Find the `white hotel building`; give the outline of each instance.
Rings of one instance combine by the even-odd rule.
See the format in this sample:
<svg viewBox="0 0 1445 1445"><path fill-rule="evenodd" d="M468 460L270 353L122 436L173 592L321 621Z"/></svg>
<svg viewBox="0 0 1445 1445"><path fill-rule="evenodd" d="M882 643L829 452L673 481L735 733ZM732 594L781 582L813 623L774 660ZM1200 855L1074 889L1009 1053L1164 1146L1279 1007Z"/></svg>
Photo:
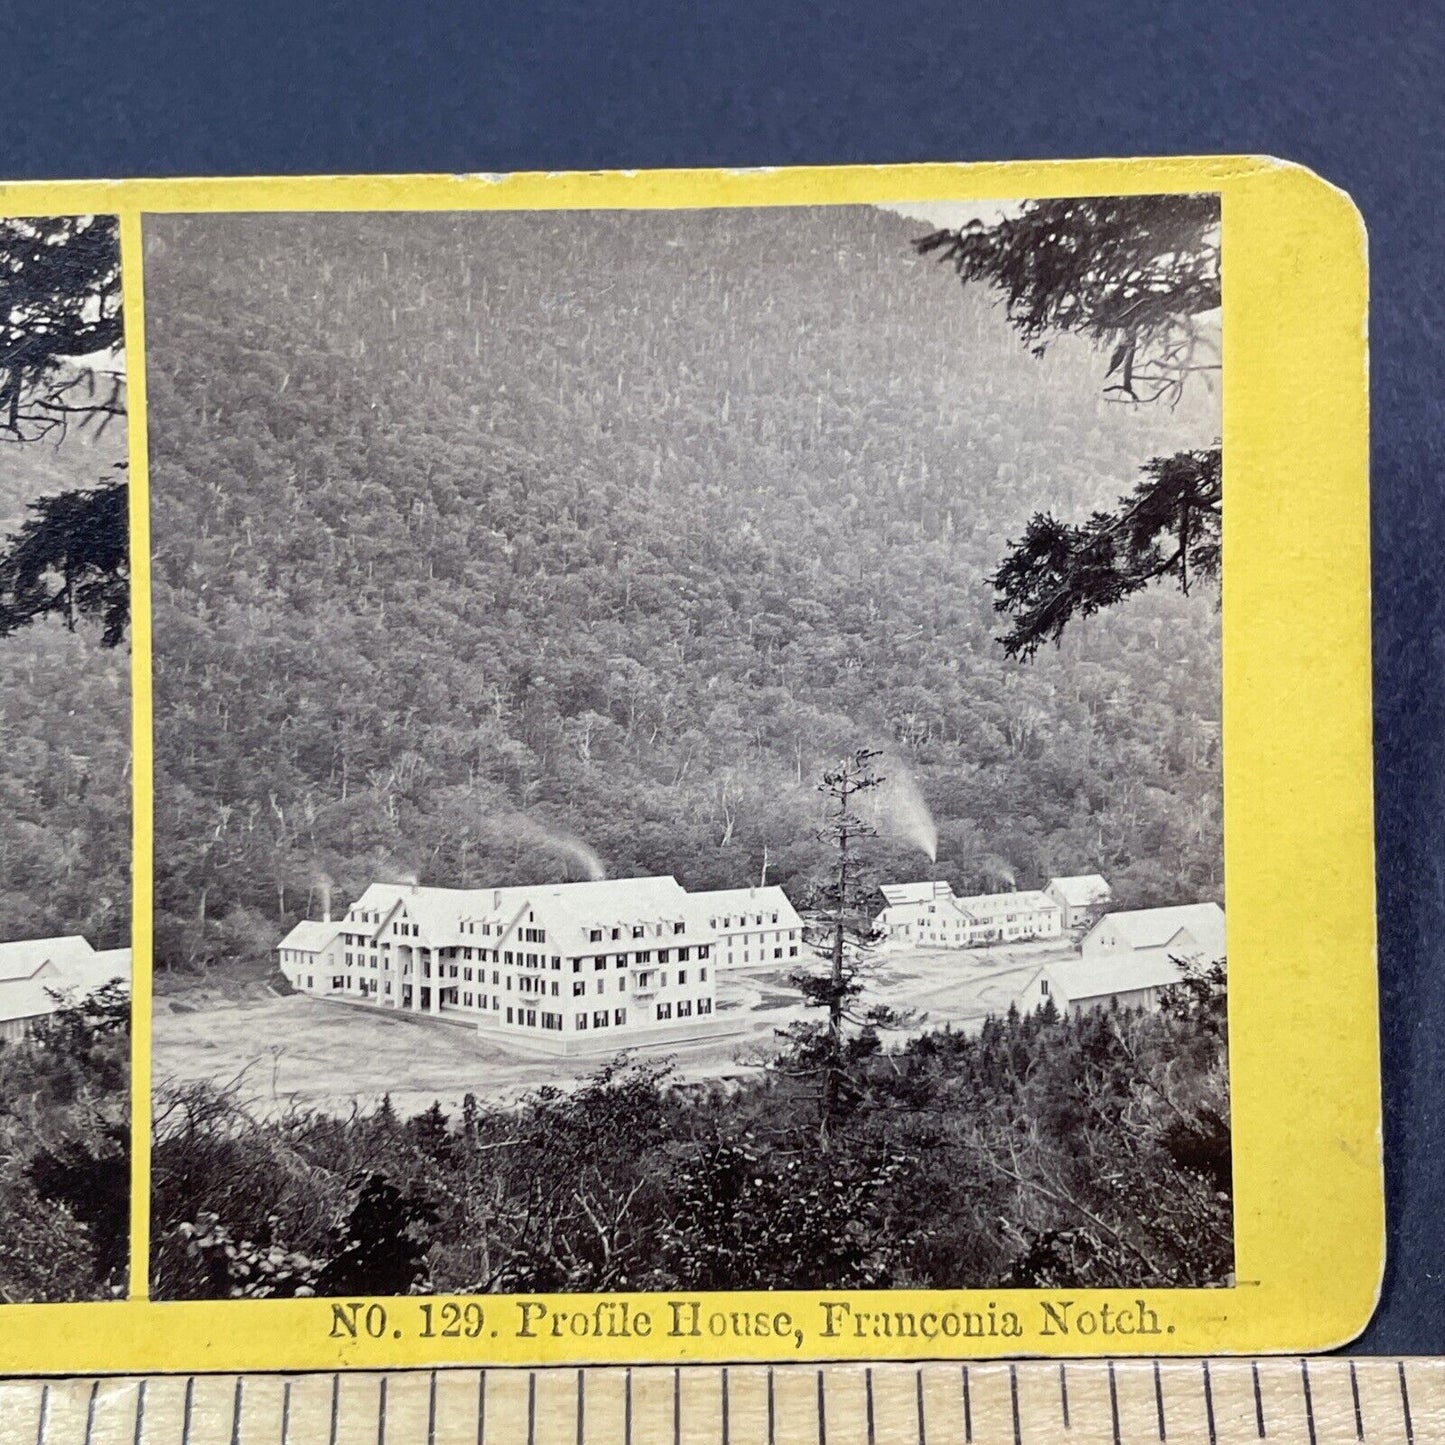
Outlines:
<svg viewBox="0 0 1445 1445"><path fill-rule="evenodd" d="M642 1033L657 1043L714 1031L717 968L754 962L786 962L800 957L802 923L780 888L763 888L689 894L670 876L485 889L453 889L400 884L371 884L340 921L303 921L278 945L278 963L289 982L300 992L476 1025L559 1053L618 1046Z"/></svg>
<svg viewBox="0 0 1445 1445"><path fill-rule="evenodd" d="M889 942L921 947L975 948L987 944L1057 938L1063 934L1063 907L1045 890L956 897L948 882L931 881L882 886L885 905L874 921Z"/></svg>

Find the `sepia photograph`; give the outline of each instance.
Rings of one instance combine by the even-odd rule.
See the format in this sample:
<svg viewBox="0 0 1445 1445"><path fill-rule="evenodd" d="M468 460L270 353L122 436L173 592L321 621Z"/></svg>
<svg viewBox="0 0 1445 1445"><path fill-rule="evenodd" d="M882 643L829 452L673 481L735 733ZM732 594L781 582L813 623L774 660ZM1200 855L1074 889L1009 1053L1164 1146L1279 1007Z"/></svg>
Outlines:
<svg viewBox="0 0 1445 1445"><path fill-rule="evenodd" d="M118 224L113 216L0 219L0 861L0 1304L121 1298L128 1281L132 802L126 385Z"/></svg>
<svg viewBox="0 0 1445 1445"><path fill-rule="evenodd" d="M144 220L154 665L155 866L151 1294L161 1300L556 1291L1230 1286L1234 1265L1222 815L1220 205L1214 194L736 209L148 215ZM6 581L3 649L54 647L56 720L27 716L7 784L100 806L103 744L69 736L126 637L124 601L70 570L34 627ZM6 873L7 927L114 942L95 865L57 836L52 871L33 897ZM11 438L62 496L63 447L113 445L125 422L88 437L65 390L59 422Z"/></svg>

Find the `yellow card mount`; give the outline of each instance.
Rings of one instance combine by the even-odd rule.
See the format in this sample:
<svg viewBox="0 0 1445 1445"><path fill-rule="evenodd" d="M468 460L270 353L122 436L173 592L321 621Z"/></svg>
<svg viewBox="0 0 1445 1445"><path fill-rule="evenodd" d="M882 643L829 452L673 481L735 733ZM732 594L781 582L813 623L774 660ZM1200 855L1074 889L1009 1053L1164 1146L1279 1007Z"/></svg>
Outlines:
<svg viewBox="0 0 1445 1445"><path fill-rule="evenodd" d="M92 1431L212 1429L217 1369L231 1372L234 1439L367 1435L475 1430L485 1380L491 1428L554 1439L631 1417L640 1439L679 1421L756 1439L768 1406L790 1438L1068 1431L1204 1428L1352 1419L1349 1367L1247 1360L1347 1344L1374 1308L1383 1246L1371 812L1365 234L1349 199L1295 165L1231 158L553 175L275 178L0 185L0 719L0 855L8 859L0 974L0 1362L33 1378L88 1370L147 1379L97 1387ZM1356 1365L1361 1429L1397 1430L1411 1368ZM55 1439L92 1397L60 1383L12 1397Z"/></svg>

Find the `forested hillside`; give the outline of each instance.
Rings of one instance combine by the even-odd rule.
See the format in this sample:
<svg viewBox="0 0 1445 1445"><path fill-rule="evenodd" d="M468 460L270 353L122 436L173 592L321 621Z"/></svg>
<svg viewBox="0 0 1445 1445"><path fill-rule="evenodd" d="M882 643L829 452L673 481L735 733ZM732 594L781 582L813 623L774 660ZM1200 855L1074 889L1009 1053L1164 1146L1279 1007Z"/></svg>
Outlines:
<svg viewBox="0 0 1445 1445"><path fill-rule="evenodd" d="M83 932L97 948L125 947L130 943L131 836L130 648L104 648L100 628L83 623L73 633L53 617L0 636L0 922L0 940ZM118 423L97 435L95 428L72 428L61 442L0 442L0 548L25 523L31 502L113 481L125 453L124 424Z"/></svg>
<svg viewBox="0 0 1445 1445"><path fill-rule="evenodd" d="M1175 409L1110 404L1101 393L1105 358L1066 338L1035 358L988 300L909 248L922 223L863 209L724 213L156 218L147 222L148 351L155 563L157 949L163 969L260 960L333 879L341 905L376 875L473 885L578 876L593 849L611 874L672 872L689 887L740 885L760 875L800 892L819 864L817 774L834 754L863 744L887 750L886 772L911 775L938 824L937 872L963 892L1099 869L1127 905L1221 896L1218 615L1214 597L1158 590L1078 624L1031 665L1003 658L987 578L1034 509L1081 515L1131 488L1147 458L1217 438L1216 399L1201 385ZM879 870L898 878L930 871L902 788L883 806Z"/></svg>

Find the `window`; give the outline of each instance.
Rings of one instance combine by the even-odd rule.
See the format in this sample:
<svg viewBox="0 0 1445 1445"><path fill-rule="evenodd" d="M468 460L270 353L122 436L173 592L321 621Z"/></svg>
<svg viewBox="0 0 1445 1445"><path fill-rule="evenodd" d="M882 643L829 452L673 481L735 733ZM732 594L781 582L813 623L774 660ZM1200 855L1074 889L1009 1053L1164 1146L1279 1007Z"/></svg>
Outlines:
<svg viewBox="0 0 1445 1445"><path fill-rule="evenodd" d="M596 979L596 992L600 994L605 992L605 977Z"/></svg>
<svg viewBox="0 0 1445 1445"><path fill-rule="evenodd" d="M500 978L499 971L493 968L491 977L491 981L494 987L500 982Z"/></svg>
<svg viewBox="0 0 1445 1445"><path fill-rule="evenodd" d="M470 967L464 967L463 971L464 981L471 981L473 977L473 969Z"/></svg>
<svg viewBox="0 0 1445 1445"><path fill-rule="evenodd" d="M691 1016L692 1010L692 1005L690 1001L686 1000L681 1000L677 1006L677 1012L679 1017L686 1017Z"/></svg>
<svg viewBox="0 0 1445 1445"><path fill-rule="evenodd" d="M345 988L349 982L344 976L340 976L332 978L332 987L339 990Z"/></svg>
<svg viewBox="0 0 1445 1445"><path fill-rule="evenodd" d="M463 995L463 1001L465 1007L473 1007L473 994L469 992L465 992Z"/></svg>
<svg viewBox="0 0 1445 1445"><path fill-rule="evenodd" d="M697 1004L697 1011L699 1015L710 1014L713 1010L713 1005L712 1000L704 998L699 1000Z"/></svg>
<svg viewBox="0 0 1445 1445"><path fill-rule="evenodd" d="M708 972L707 968L704 967L699 970L699 979L704 982L707 980Z"/></svg>
<svg viewBox="0 0 1445 1445"><path fill-rule="evenodd" d="M526 1011L526 1022L527 1026L535 1027L536 1023L536 1012L533 1008Z"/></svg>
<svg viewBox="0 0 1445 1445"><path fill-rule="evenodd" d="M781 959L783 955L783 949L780 947L776 947L773 952L774 959Z"/></svg>
<svg viewBox="0 0 1445 1445"><path fill-rule="evenodd" d="M513 1009L509 1006L506 1011L506 1022L509 1024L513 1022Z"/></svg>
<svg viewBox="0 0 1445 1445"><path fill-rule="evenodd" d="M779 914L775 911L771 916L771 921L775 926L779 921Z"/></svg>
<svg viewBox="0 0 1445 1445"><path fill-rule="evenodd" d="M656 1007L656 1018L659 1020L670 1019L672 1015L672 1005L669 1003L659 1003Z"/></svg>
<svg viewBox="0 0 1445 1445"><path fill-rule="evenodd" d="M513 986L513 979L510 974L506 976L505 987L507 991L511 991Z"/></svg>
<svg viewBox="0 0 1445 1445"><path fill-rule="evenodd" d="M663 971L660 975L660 981L659 979L660 986L665 988L668 983L668 975L666 971Z"/></svg>
<svg viewBox="0 0 1445 1445"><path fill-rule="evenodd" d="M633 926L632 931L632 937L635 939L642 939L645 935L645 929L643 925L638 924Z"/></svg>
<svg viewBox="0 0 1445 1445"><path fill-rule="evenodd" d="M673 933L679 935L684 933L685 929L685 924L682 922L675 922L673 929Z"/></svg>
<svg viewBox="0 0 1445 1445"><path fill-rule="evenodd" d="M788 954L789 957L796 957L798 954L798 947L796 945L789 947Z"/></svg>
<svg viewBox="0 0 1445 1445"><path fill-rule="evenodd" d="M589 929L589 941L594 942L601 942L603 938L603 931L599 928Z"/></svg>
<svg viewBox="0 0 1445 1445"><path fill-rule="evenodd" d="M710 946L705 944L698 947L698 958L706 958L710 956Z"/></svg>
<svg viewBox="0 0 1445 1445"><path fill-rule="evenodd" d="M585 1031L588 1026L588 1015L585 1013L577 1013L574 1018L574 1025L576 1030L581 1031Z"/></svg>
<svg viewBox="0 0 1445 1445"><path fill-rule="evenodd" d="M613 1011L613 1021L616 1026L624 1026L627 1022L627 1012L625 1008L618 1008Z"/></svg>
<svg viewBox="0 0 1445 1445"><path fill-rule="evenodd" d="M684 985L687 981L687 970L683 969L678 971L678 981L679 985Z"/></svg>
<svg viewBox="0 0 1445 1445"><path fill-rule="evenodd" d="M592 1013L592 1025L594 1029L606 1028L609 1024L609 1017L606 1009Z"/></svg>
<svg viewBox="0 0 1445 1445"><path fill-rule="evenodd" d="M572 972L576 973L581 971L583 960L580 958L574 958L572 961Z"/></svg>
<svg viewBox="0 0 1445 1445"><path fill-rule="evenodd" d="M616 927L612 929L610 934L612 941L616 941L620 939L621 935L621 929Z"/></svg>
<svg viewBox="0 0 1445 1445"><path fill-rule="evenodd" d="M606 960L605 956L598 956L594 961L594 971L600 971L604 969L606 965Z"/></svg>
<svg viewBox="0 0 1445 1445"><path fill-rule="evenodd" d="M658 951L658 963L667 963L670 959L670 950L664 949Z"/></svg>
<svg viewBox="0 0 1445 1445"><path fill-rule="evenodd" d="M627 988L627 975L622 975L617 979L618 989L619 992L625 992Z"/></svg>
<svg viewBox="0 0 1445 1445"><path fill-rule="evenodd" d="M689 948L683 947L678 950L678 957L679 961L685 961L689 958L690 952Z"/></svg>
<svg viewBox="0 0 1445 1445"><path fill-rule="evenodd" d="M572 993L574 997L584 996L586 990L585 980L574 980Z"/></svg>

